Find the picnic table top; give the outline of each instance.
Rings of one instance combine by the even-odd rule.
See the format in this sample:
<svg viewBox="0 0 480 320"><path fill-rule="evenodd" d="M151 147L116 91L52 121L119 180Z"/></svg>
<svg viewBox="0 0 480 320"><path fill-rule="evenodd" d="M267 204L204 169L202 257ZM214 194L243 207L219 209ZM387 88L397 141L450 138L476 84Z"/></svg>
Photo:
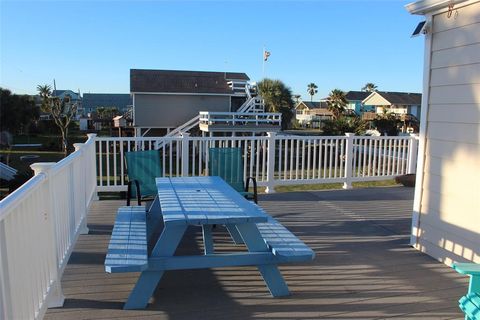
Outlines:
<svg viewBox="0 0 480 320"><path fill-rule="evenodd" d="M163 219L166 224L187 224L192 225L215 224L230 224L267 222L269 216L258 206L247 200L236 191L221 178L214 176L196 177L156 178L156 182Z"/></svg>

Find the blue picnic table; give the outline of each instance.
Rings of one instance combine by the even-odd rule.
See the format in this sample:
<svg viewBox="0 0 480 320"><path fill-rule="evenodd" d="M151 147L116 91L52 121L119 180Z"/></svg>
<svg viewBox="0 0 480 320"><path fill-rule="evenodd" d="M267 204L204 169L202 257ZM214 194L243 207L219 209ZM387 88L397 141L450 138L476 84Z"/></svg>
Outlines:
<svg viewBox="0 0 480 320"><path fill-rule="evenodd" d="M289 290L277 266L281 262L298 262L314 259L314 252L294 235L257 205L247 200L219 177L180 177L176 178L157 178L158 200L162 211L146 214L144 206L123 207L119 209L105 263L106 271L111 273L120 272L142 272L123 309L144 309L166 270L171 270L253 265L258 268L271 294L275 297L289 295ZM202 226L204 245L204 254L192 256L173 256L188 226ZM211 228L215 225L225 225L235 243L246 245L248 252L215 254ZM147 249L148 238L153 232L148 230L149 225L157 225L155 217L163 219L163 229L150 254Z"/></svg>

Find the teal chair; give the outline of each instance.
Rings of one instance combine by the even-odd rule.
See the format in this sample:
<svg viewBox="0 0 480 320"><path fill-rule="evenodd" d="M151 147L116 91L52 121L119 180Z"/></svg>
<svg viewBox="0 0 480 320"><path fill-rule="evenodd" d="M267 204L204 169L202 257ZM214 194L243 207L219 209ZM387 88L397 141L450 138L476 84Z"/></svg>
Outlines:
<svg viewBox="0 0 480 320"><path fill-rule="evenodd" d="M237 191L248 199L252 199L256 203L258 202L257 189L257 183L254 177L248 177L246 183L244 180L244 169L242 157L242 152L241 148L209 148L209 160L208 167L210 176L219 176ZM249 192L249 184L251 180L253 187L253 192Z"/></svg>
<svg viewBox="0 0 480 320"><path fill-rule="evenodd" d="M128 181L127 202L128 207L130 204L130 198L136 195L138 203L138 205L141 205L141 199L155 198L158 193L154 178L163 176L162 166L161 165L160 154L158 150L149 150L147 151L142 151L126 152L125 155L126 165L129 182Z"/></svg>
<svg viewBox="0 0 480 320"><path fill-rule="evenodd" d="M470 281L468 291L466 295L459 299L459 306L461 310L465 313L465 320L480 320L480 264L470 263L453 263L453 269L462 274L470 275Z"/></svg>

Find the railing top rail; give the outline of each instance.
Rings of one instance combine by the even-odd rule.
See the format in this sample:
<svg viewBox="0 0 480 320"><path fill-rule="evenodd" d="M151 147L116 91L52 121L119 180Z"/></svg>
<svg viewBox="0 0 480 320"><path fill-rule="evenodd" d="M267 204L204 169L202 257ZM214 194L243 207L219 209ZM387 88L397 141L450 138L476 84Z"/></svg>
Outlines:
<svg viewBox="0 0 480 320"><path fill-rule="evenodd" d="M40 174L35 176L30 179L17 189L2 200L0 202L0 221L4 220L16 207L22 203L21 199L26 197L33 192L42 185L42 183L46 178L45 174Z"/></svg>
<svg viewBox="0 0 480 320"><path fill-rule="evenodd" d="M263 113L265 112L260 113L242 112L214 112L204 111L200 111L199 114L202 115L226 115L245 116L251 117L264 116L281 116L281 113Z"/></svg>

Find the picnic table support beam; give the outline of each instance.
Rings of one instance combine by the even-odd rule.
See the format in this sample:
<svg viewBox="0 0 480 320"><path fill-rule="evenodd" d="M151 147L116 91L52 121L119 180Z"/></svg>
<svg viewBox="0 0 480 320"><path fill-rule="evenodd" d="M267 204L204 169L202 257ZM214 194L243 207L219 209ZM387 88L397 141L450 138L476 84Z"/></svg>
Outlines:
<svg viewBox="0 0 480 320"><path fill-rule="evenodd" d="M204 244L204 254L206 255L215 253L214 252L214 246L212 234L212 230L213 226L211 225L203 225L202 228Z"/></svg>
<svg viewBox="0 0 480 320"><path fill-rule="evenodd" d="M283 278L276 264L270 264L268 265L257 265L258 268L272 296L277 297L289 295L288 287ZM237 228L250 252L268 252L270 251L263 238L257 228L255 224L249 223L244 224L238 224Z"/></svg>
<svg viewBox="0 0 480 320"><path fill-rule="evenodd" d="M229 233L235 244L244 244L244 242L240 234L236 228L236 226L231 224L227 224L226 226L227 230Z"/></svg>
<svg viewBox="0 0 480 320"><path fill-rule="evenodd" d="M124 309L144 309L147 305L150 298L153 294L165 271L153 271L149 269L142 272L134 288L131 292L127 301L124 306ZM153 250L151 257L173 256L177 247L185 232L187 225L181 224L183 225L166 225L158 241Z"/></svg>
<svg viewBox="0 0 480 320"><path fill-rule="evenodd" d="M270 252L245 253L225 254L211 254L200 256L183 256L163 257L151 258L149 261L149 269L156 271L179 270L186 270L212 268L222 267L243 266L269 265L274 263L278 263L281 260Z"/></svg>

